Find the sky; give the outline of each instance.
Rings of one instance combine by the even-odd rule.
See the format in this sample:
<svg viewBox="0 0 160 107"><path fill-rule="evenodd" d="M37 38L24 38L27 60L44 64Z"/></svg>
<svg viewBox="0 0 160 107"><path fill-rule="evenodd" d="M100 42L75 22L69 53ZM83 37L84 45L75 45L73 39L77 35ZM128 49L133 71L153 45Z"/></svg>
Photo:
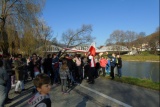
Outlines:
<svg viewBox="0 0 160 107"><path fill-rule="evenodd" d="M75 30L79 29L84 25L92 25L92 27L93 31L92 31L91 35L97 39L93 40L96 42L96 47L98 47L104 45L106 41L115 30L132 31L137 32L135 33L145 32L146 35L150 35L157 30L155 29L159 27L159 0L46 0L46 3L44 9L42 13L42 17L45 21L47 25L51 27L53 37L57 36L57 40L60 41L61 39L62 33L66 32L70 29Z"/></svg>

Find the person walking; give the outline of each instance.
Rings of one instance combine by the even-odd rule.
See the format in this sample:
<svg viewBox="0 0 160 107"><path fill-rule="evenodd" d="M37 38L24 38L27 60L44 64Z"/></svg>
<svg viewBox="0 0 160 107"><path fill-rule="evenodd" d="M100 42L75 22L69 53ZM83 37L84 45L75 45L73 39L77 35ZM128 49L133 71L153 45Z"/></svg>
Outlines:
<svg viewBox="0 0 160 107"><path fill-rule="evenodd" d="M111 59L107 58L107 62L108 62L106 66L106 73L109 74L110 74L110 60Z"/></svg>
<svg viewBox="0 0 160 107"><path fill-rule="evenodd" d="M39 73L40 75L40 62L38 61L37 54L33 53L32 55L32 59L29 64L32 77L32 79L35 78ZM37 91L35 86L34 88L33 86L33 89L32 93L35 93Z"/></svg>
<svg viewBox="0 0 160 107"><path fill-rule="evenodd" d="M105 70L107 63L108 63L106 59L102 56L100 60L100 65L102 69L103 74L104 78L106 74Z"/></svg>
<svg viewBox="0 0 160 107"><path fill-rule="evenodd" d="M110 59L111 71L110 75L112 80L114 79L114 69L116 65L116 58L114 53L112 53L112 56L108 56L111 60ZM108 55L108 52L105 53Z"/></svg>
<svg viewBox="0 0 160 107"><path fill-rule="evenodd" d="M9 92L11 89L11 76L12 76L14 71L12 69L12 63L10 59L10 55L8 54L7 54L2 57L4 57L3 60L4 64L2 65L4 65L4 69L5 69L8 75L8 80L6 86L7 95L6 98L5 103L11 103L12 99L11 100L8 96Z"/></svg>
<svg viewBox="0 0 160 107"><path fill-rule="evenodd" d="M7 73L5 69L3 67L3 62L1 58L0 61L0 107L4 107L5 100L7 95L6 87L8 79L9 78Z"/></svg>
<svg viewBox="0 0 160 107"><path fill-rule="evenodd" d="M66 94L67 92L68 94L67 89L67 78L71 79L70 78L69 69L67 65L67 60L66 59L62 59L62 64L59 71L61 80L61 89L62 93Z"/></svg>
<svg viewBox="0 0 160 107"><path fill-rule="evenodd" d="M121 72L122 66L122 60L120 56L121 55L117 55L117 68L119 79L122 75L122 70Z"/></svg>
<svg viewBox="0 0 160 107"><path fill-rule="evenodd" d="M14 63L14 66L16 78L17 82L15 88L15 93L17 94L21 93L18 91L19 85L21 87L21 91L22 91L26 90L24 88L24 80L23 82L24 78L23 79L24 75L23 69L24 65L22 61L21 60L22 56L20 53L17 57L17 58Z"/></svg>
<svg viewBox="0 0 160 107"><path fill-rule="evenodd" d="M77 76L76 74L77 80L78 81L76 82L81 83L83 76L82 72L81 59L79 54L76 54L74 59L72 60L75 62L76 66L76 72Z"/></svg>
<svg viewBox="0 0 160 107"><path fill-rule="evenodd" d="M52 68L51 79L51 83L53 81L54 84L58 85L59 82L60 84L59 71L59 58L61 54L61 52L60 50L58 54L53 53L55 54L52 54Z"/></svg>
<svg viewBox="0 0 160 107"><path fill-rule="evenodd" d="M95 66L96 66L94 56L90 54L88 57L88 61L90 65L89 72L88 71L89 78L88 83L90 84L94 84L95 83L94 78Z"/></svg>
<svg viewBox="0 0 160 107"><path fill-rule="evenodd" d="M76 66L74 62L73 61L72 57L70 57L68 53L67 55L66 53L65 58L67 61L67 65L69 69L70 77L71 83L73 86L76 82L75 81L75 70ZM70 81L68 81L68 87L70 87Z"/></svg>

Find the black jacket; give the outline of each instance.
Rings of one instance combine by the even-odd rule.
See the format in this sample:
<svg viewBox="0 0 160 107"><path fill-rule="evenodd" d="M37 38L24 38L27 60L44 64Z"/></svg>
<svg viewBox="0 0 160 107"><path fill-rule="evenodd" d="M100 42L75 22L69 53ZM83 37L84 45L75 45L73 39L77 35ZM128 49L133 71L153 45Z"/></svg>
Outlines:
<svg viewBox="0 0 160 107"><path fill-rule="evenodd" d="M75 66L76 66L72 59L70 58L66 58L67 62L67 66L68 66L70 72L74 71L75 70Z"/></svg>
<svg viewBox="0 0 160 107"><path fill-rule="evenodd" d="M117 60L118 64L117 62L117 67L120 68L122 67L122 59L121 58L117 58L118 62Z"/></svg>

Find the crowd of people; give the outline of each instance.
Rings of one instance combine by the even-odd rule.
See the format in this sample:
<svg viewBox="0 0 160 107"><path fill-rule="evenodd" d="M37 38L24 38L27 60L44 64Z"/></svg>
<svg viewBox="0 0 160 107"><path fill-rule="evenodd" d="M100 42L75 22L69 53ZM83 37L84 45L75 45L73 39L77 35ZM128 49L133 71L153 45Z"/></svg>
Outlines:
<svg viewBox="0 0 160 107"><path fill-rule="evenodd" d="M67 91L70 87L75 85L76 84L81 84L81 83L84 79L90 84L94 84L95 82L95 78L99 77L102 73L102 76L110 75L113 80L115 76L114 71L115 67L117 67L118 74L118 78L122 76L121 69L122 65L122 61L120 55L115 56L114 52L110 57L107 52L106 55L102 55L95 56L91 55L85 56L81 56L81 54L77 54L73 55L67 54L61 56L61 51L58 53L48 54L47 57L41 57L34 53L32 56L25 58L20 54L16 55L17 56L12 57L9 55L10 54L1 56L0 61L0 97L1 95L0 103L0 107L4 107L4 104L12 102L12 101L13 100L8 97L9 92L11 89L11 87L15 87L14 89L15 94L20 94L21 92L26 90L25 87L25 83L29 80L33 81L34 85L33 89L33 93L36 93L29 101L30 106L36 107L41 104L48 105L45 107L51 107L51 101L48 94L51 88L51 85L61 85L61 92L64 94L69 94ZM43 99L36 101L38 100L40 96Z"/></svg>

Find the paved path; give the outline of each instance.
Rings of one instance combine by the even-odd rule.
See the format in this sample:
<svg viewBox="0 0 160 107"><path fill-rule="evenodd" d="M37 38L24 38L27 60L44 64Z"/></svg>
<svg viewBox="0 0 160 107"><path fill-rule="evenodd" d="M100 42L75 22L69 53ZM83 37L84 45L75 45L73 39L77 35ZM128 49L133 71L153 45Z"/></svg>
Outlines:
<svg viewBox="0 0 160 107"><path fill-rule="evenodd" d="M73 87L69 90L70 94L65 95L60 92L60 86L53 86L51 91L50 94L52 102L53 107L158 107L159 105L159 92L157 91L147 89L131 85L120 83L102 78L97 78L95 84L89 84L84 80L81 85L77 85ZM18 95L14 94L13 88L10 92L10 98L13 98L13 102L9 104L6 104L5 107L25 107L27 104L28 99L32 97L32 83L30 82L25 85L25 86L28 90Z"/></svg>

